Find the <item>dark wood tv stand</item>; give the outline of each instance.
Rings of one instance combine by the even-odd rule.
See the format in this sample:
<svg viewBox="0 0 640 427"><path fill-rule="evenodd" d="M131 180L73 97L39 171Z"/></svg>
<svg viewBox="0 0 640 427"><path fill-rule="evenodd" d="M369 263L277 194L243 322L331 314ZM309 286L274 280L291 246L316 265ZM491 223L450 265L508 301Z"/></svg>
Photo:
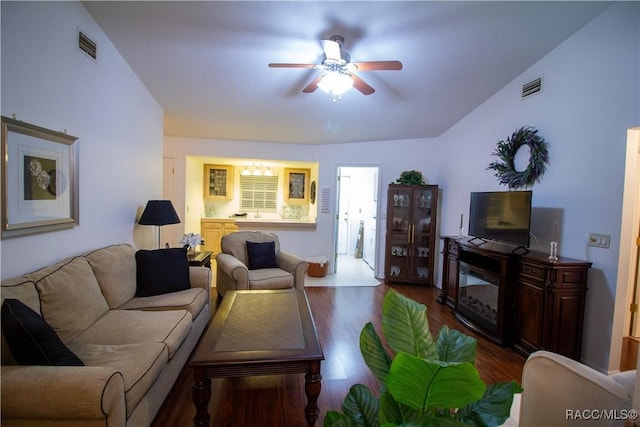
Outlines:
<svg viewBox="0 0 640 427"><path fill-rule="evenodd" d="M470 243L471 238L444 237L442 293L439 301L453 308L456 318L466 326L498 344L506 346L513 346L525 355L540 349L553 351L579 361L581 352L584 310L588 273L592 263L563 257L554 262L548 259L548 253L513 251L513 246L490 241L480 244L476 241Z"/></svg>

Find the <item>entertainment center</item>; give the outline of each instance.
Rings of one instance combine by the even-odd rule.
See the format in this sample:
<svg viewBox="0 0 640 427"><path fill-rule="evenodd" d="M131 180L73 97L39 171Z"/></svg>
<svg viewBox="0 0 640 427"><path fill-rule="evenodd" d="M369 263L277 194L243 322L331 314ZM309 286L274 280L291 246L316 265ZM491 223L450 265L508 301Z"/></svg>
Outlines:
<svg viewBox="0 0 640 427"><path fill-rule="evenodd" d="M561 257L556 261L550 261L547 253L523 250L514 250L514 246L493 241L480 240L473 237L457 237L444 237L441 302L453 308L456 318L463 324L499 345L513 346L525 355L537 350L549 350L580 361L585 300L590 262Z"/></svg>

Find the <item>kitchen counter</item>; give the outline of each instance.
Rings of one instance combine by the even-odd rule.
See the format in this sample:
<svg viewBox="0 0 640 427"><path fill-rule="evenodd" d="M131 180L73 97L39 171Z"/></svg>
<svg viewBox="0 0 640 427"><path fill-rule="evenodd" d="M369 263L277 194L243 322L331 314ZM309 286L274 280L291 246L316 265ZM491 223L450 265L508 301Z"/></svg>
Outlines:
<svg viewBox="0 0 640 427"><path fill-rule="evenodd" d="M241 230L256 229L291 230L316 230L316 220L300 219L285 219L263 218L254 218L247 216L249 217L220 218L210 217L202 218L202 222L224 222L233 223Z"/></svg>

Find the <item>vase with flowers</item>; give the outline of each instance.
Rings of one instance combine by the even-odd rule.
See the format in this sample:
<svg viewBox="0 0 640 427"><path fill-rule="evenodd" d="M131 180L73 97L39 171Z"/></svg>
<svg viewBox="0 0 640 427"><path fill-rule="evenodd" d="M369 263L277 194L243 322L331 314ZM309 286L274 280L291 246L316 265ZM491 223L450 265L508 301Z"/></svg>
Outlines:
<svg viewBox="0 0 640 427"><path fill-rule="evenodd" d="M192 254L196 252L196 246L205 244L200 235L201 234L193 233L188 233L183 235L179 242L181 244L186 248L188 253Z"/></svg>

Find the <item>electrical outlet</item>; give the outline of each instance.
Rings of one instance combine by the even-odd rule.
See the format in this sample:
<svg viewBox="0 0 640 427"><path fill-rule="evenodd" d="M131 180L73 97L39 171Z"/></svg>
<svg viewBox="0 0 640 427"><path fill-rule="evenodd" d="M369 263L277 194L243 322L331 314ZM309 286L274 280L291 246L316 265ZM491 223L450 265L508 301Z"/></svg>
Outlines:
<svg viewBox="0 0 640 427"><path fill-rule="evenodd" d="M589 233L588 245L593 247L606 248L610 248L610 234L593 233Z"/></svg>

